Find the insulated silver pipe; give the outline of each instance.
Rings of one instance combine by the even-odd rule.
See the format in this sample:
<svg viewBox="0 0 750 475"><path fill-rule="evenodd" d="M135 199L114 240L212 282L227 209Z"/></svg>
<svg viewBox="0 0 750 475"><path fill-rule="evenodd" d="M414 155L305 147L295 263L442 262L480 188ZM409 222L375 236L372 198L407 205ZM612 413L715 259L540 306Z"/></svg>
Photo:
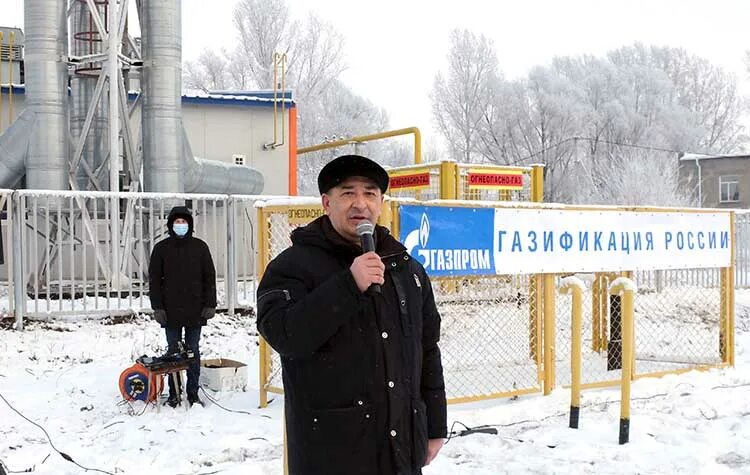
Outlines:
<svg viewBox="0 0 750 475"><path fill-rule="evenodd" d="M0 188L15 188L17 184L23 176L25 172L25 159L28 147L30 137L34 128L34 114L27 107L4 133L0 138Z"/></svg>
<svg viewBox="0 0 750 475"><path fill-rule="evenodd" d="M261 173L252 168L219 161L198 158L193 155L186 133L183 128L182 134L184 147L183 155L185 171L185 192L194 193L237 194L260 194L264 186L264 179Z"/></svg>
<svg viewBox="0 0 750 475"><path fill-rule="evenodd" d="M171 192L256 194L263 190L263 177L258 171L248 167L197 158L193 155L181 121L181 0L161 0L141 3L142 55L144 61L142 87L143 98L142 121L142 134L144 166L144 183L146 191Z"/></svg>
<svg viewBox="0 0 750 475"><path fill-rule="evenodd" d="M35 114L36 123L30 137L26 162L27 187L31 189L44 189L59 190L68 189L68 140L67 115L66 22L66 0L25 0L24 5L26 49L25 53L26 108Z"/></svg>
<svg viewBox="0 0 750 475"><path fill-rule="evenodd" d="M163 192L183 192L182 168L181 81L181 0L160 0L142 2L141 19L143 68L142 91L143 95L142 114L142 128L144 179L144 191Z"/></svg>

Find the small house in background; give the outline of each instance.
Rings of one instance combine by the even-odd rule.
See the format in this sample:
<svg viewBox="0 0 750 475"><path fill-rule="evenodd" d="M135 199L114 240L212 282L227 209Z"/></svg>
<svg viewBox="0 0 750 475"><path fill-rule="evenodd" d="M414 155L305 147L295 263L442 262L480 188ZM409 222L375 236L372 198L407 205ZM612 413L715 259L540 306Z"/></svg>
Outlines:
<svg viewBox="0 0 750 475"><path fill-rule="evenodd" d="M717 156L693 154L685 154L679 157L679 175L681 184L693 194L695 206L714 208L750 208L750 155L721 155Z"/></svg>

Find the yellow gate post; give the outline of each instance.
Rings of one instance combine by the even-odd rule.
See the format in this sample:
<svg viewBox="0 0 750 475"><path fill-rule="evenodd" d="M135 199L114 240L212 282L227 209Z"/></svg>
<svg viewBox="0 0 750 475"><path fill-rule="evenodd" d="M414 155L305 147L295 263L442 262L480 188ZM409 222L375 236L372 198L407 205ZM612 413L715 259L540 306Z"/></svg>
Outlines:
<svg viewBox="0 0 750 475"><path fill-rule="evenodd" d="M257 208L258 244L258 254L256 260L256 274L259 282L269 261L269 248L268 229L269 223L264 208ZM268 393L267 388L270 371L271 353L269 350L269 346L263 337L259 333L259 404L262 409L268 406Z"/></svg>
<svg viewBox="0 0 750 475"><path fill-rule="evenodd" d="M441 161L440 166L440 199L453 200L458 198L459 181L458 164L452 161Z"/></svg>
<svg viewBox="0 0 750 475"><path fill-rule="evenodd" d="M530 279L529 288L529 300L534 304L530 304L529 325L529 352L530 358L536 362L540 383L542 379L543 372L541 371L542 363L541 353L539 347L541 341L542 317L542 301L543 303L542 289L543 275L532 275ZM543 175L544 165L533 165L531 176L531 201L538 203L543 202L543 186L544 182Z"/></svg>
<svg viewBox="0 0 750 475"><path fill-rule="evenodd" d="M634 350L634 292L635 286L632 280L627 278L622 278L619 284L610 288L610 295L622 295L622 358L621 381L621 411L619 427L619 444L624 444L629 442L630 411L630 402L632 371L632 365Z"/></svg>
<svg viewBox="0 0 750 475"><path fill-rule="evenodd" d="M579 282L569 281L560 288L560 293L565 294L572 293L571 353L571 399L569 423L569 428L578 428L580 405L581 377L582 324L582 288L583 284Z"/></svg>
<svg viewBox="0 0 750 475"><path fill-rule="evenodd" d="M555 361L555 296L556 292L555 285L555 274L544 274L544 341L544 395L550 394L555 385Z"/></svg>
<svg viewBox="0 0 750 475"><path fill-rule="evenodd" d="M600 302L601 294L601 278L600 274L596 274L592 286L592 336L591 334L592 342L592 351L596 352L600 352L600 336L601 316L600 312L601 308Z"/></svg>

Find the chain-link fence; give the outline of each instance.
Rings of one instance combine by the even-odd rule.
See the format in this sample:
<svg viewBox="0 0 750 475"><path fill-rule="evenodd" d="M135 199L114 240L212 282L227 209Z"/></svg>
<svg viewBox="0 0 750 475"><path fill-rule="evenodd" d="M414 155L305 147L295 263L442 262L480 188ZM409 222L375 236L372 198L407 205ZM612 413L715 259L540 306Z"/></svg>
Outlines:
<svg viewBox="0 0 750 475"><path fill-rule="evenodd" d="M440 347L443 361L447 396L451 402L475 400L541 391L541 280L535 276L492 276L465 278L433 278L436 303L442 319ZM300 206L283 206L263 205L259 210L258 220L260 232L259 243L260 259L261 268L290 245L289 233L302 223L289 219L299 214L310 216L313 209ZM267 399L265 392L281 393L283 389L279 356L263 341L260 354L261 403Z"/></svg>
<svg viewBox="0 0 750 475"><path fill-rule="evenodd" d="M662 270L622 274L633 277L636 287L634 315L635 332L634 377L655 375L707 366L718 366L726 361L726 344L721 337L723 327L721 306L722 296L728 290L720 285L720 269L692 269L684 271ZM578 274L587 287L583 294L582 369L582 385L587 386L619 384L621 377L622 351L622 309L620 297L609 295L608 289L618 274ZM557 384L570 385L571 325L571 298L558 294L556 305ZM689 283L696 280L704 284Z"/></svg>
<svg viewBox="0 0 750 475"><path fill-rule="evenodd" d="M458 164L458 199L465 200L506 201L532 201L532 167L509 167L484 165L480 166L465 164Z"/></svg>
<svg viewBox="0 0 750 475"><path fill-rule="evenodd" d="M421 165L413 165L389 169L390 184L388 192L389 196L396 198L414 198L420 200L432 200L441 198L441 163L429 163Z"/></svg>
<svg viewBox="0 0 750 475"><path fill-rule="evenodd" d="M488 275L467 277L437 277L432 279L436 301L442 320L440 348L443 360L447 396L452 403L536 392L548 387L570 384L571 336L571 298L555 291L543 293L544 281L551 282L551 288L557 289L556 279L538 275ZM622 376L622 316L621 297L609 295L610 286L617 277L628 277L634 280L638 289L635 299L635 347L633 377L655 375L701 367L722 365L729 362L728 350L731 346L731 268L585 274L578 275L587 287L583 293L582 384L586 387L619 384ZM289 234L296 224L289 220L296 213L288 206L262 208L262 232L260 250L270 260L290 245ZM261 386L267 391L282 392L281 370L278 358L269 348L262 352ZM552 332L547 341L543 335L545 319L549 319ZM547 366L543 363L544 350L552 357ZM398 235L398 220L392 223L392 232ZM391 215L397 220L398 212L395 205ZM544 311L548 300L549 312Z"/></svg>
<svg viewBox="0 0 750 475"><path fill-rule="evenodd" d="M318 200L310 199L301 199L295 205L264 203L257 208L258 244L258 275L260 275L271 260L291 245L291 233L294 229L311 221L318 216L323 215L323 209ZM261 405L265 405L267 398L266 392L283 393L283 386L280 359L278 354L261 338L261 349L259 353L260 363L260 375Z"/></svg>
<svg viewBox="0 0 750 475"><path fill-rule="evenodd" d="M470 279L440 278L433 281L438 310L442 320L440 345L448 400L455 402L540 391L539 310L538 296L529 276L485 276Z"/></svg>
<svg viewBox="0 0 750 475"><path fill-rule="evenodd" d="M419 200L448 199L496 201L541 201L541 192L543 188L542 166L528 167L515 167L494 165L458 164L454 162L440 162L393 168L389 170L390 182L389 195L394 198L414 198Z"/></svg>

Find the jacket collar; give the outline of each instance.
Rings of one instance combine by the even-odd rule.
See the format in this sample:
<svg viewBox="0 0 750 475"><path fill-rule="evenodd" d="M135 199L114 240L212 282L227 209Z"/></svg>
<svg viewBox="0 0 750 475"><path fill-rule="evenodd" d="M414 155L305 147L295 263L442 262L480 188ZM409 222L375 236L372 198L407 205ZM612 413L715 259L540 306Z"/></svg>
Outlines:
<svg viewBox="0 0 750 475"><path fill-rule="evenodd" d="M336 253L344 253L354 257L362 253L361 248L343 237L335 230L327 215L323 215L306 226L295 229L291 234L291 239L294 244L312 245ZM384 261L405 254L407 249L389 233L389 229L376 224L374 234L376 251Z"/></svg>

